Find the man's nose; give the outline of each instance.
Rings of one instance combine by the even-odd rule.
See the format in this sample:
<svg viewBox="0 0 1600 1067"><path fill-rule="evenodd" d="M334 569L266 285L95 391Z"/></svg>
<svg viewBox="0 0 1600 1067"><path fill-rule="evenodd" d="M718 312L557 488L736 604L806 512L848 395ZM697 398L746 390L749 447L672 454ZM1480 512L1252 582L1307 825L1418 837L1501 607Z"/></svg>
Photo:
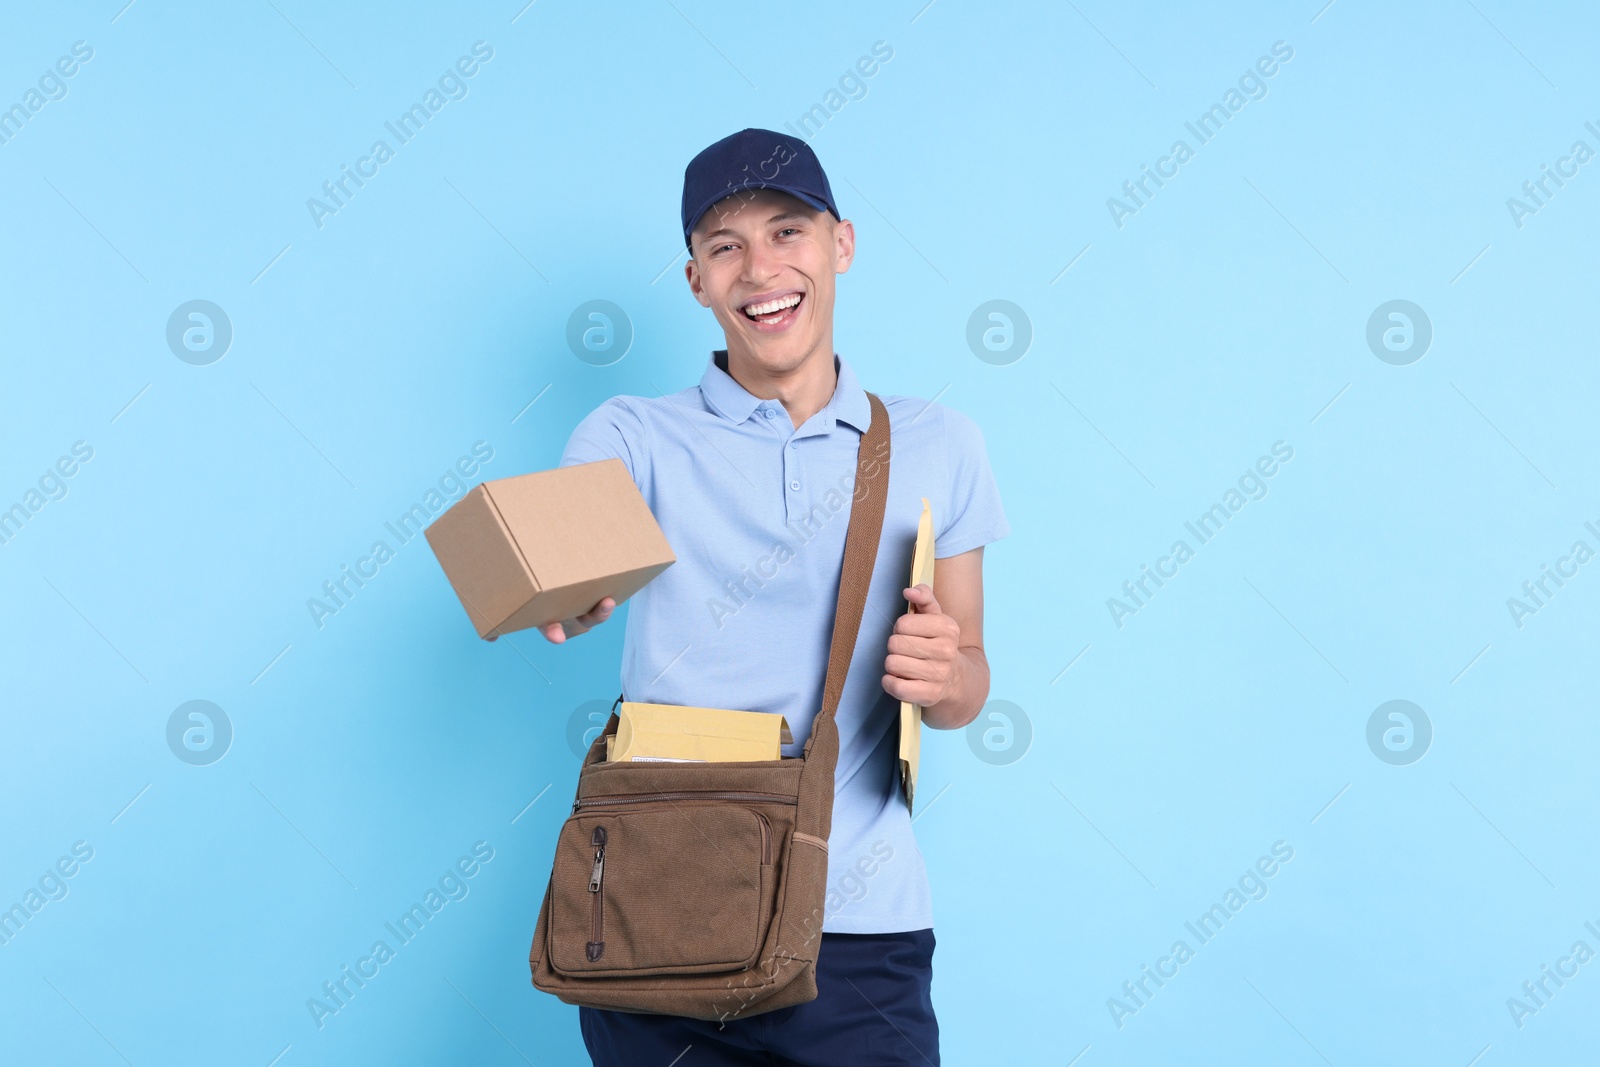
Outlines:
<svg viewBox="0 0 1600 1067"><path fill-rule="evenodd" d="M744 260L744 280L748 283L758 285L775 276L780 266L780 262L774 252L761 243L757 242L752 244Z"/></svg>

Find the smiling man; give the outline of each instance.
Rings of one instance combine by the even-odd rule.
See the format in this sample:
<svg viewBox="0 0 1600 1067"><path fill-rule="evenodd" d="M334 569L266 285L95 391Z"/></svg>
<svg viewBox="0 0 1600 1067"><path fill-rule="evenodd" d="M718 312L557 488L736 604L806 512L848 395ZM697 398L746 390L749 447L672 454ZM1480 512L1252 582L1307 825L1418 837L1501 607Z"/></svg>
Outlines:
<svg viewBox="0 0 1600 1067"><path fill-rule="evenodd" d="M699 385L664 397L614 397L587 416L570 437L562 466L616 457L625 463L676 553L678 562L634 596L623 641L622 689L632 701L756 710L786 715L795 739L783 754L800 755L821 701L859 443L872 418L866 393L833 345L836 281L856 256L856 231L840 216L822 166L806 143L769 130L747 129L707 147L686 168L682 209L689 289L722 327L726 347L711 354ZM886 513L868 602L837 716L840 744L829 855L829 882L814 1001L724 1023L581 1008L585 1045L597 1065L708 1067L747 1064L938 1064L938 1029L931 1001L933 921L929 884L898 779L898 702L923 704L928 727L953 730L973 721L989 693L989 671L983 648L982 546L1010 533L979 430L970 419L929 400L883 394L893 443ZM934 586L905 587L924 497L932 503L938 556ZM577 621L544 628L555 644L605 621L616 605L608 598Z"/></svg>

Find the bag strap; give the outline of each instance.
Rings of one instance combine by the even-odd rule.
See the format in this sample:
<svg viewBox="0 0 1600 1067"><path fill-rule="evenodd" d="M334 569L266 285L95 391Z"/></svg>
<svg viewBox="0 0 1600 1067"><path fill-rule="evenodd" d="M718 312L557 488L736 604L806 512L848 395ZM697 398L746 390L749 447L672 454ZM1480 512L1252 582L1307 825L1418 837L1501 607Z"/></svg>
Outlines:
<svg viewBox="0 0 1600 1067"><path fill-rule="evenodd" d="M848 523L836 611L822 701L804 751L808 759L819 729L825 722L831 726L841 698L859 630L875 564L885 511L890 464L890 430L886 408L875 394L867 392L871 414L870 423L859 444L854 496ZM837 759L837 731L823 730L832 736L832 758Z"/></svg>

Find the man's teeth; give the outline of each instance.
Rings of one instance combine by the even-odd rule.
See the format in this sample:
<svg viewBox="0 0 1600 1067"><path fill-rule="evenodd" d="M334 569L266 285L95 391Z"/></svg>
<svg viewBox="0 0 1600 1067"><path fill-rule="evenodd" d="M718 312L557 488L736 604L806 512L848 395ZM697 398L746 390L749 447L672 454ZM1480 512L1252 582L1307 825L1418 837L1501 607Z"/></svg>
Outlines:
<svg viewBox="0 0 1600 1067"><path fill-rule="evenodd" d="M791 294L764 303L748 305L743 309L746 314L752 317L758 317L770 315L793 307L801 301L801 294Z"/></svg>

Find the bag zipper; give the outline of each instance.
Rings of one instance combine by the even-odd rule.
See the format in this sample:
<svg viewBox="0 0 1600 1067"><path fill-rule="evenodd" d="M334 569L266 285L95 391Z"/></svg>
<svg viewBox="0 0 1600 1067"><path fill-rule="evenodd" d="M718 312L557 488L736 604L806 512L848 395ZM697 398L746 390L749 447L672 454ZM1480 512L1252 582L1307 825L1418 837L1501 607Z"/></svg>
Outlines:
<svg viewBox="0 0 1600 1067"><path fill-rule="evenodd" d="M603 891L604 857L607 835L606 827L597 825L593 831L591 843L596 849L588 889L592 896L592 912L591 939L586 945L586 956L589 962L597 962L604 951L603 928Z"/></svg>
<svg viewBox="0 0 1600 1067"><path fill-rule="evenodd" d="M673 793L629 794L574 802L574 811L583 806L605 806L653 801L665 801L685 799L700 800L706 799L782 803L797 806L797 798L780 794L748 792L681 791ZM596 849L588 889L594 896L591 949L595 960L603 949L602 928L602 909L604 858L607 833L604 827L596 825L590 842ZM771 825L768 817L759 811L752 810L760 826L762 865L768 865L772 862Z"/></svg>
<svg viewBox="0 0 1600 1067"><path fill-rule="evenodd" d="M798 799L790 795L758 792L709 791L700 790L653 793L624 794L576 800L573 807L574 813L585 807L598 807L628 805L657 801L664 802L679 800L718 800L784 804L797 807ZM771 864L771 827L768 818L759 811L753 811L760 823L762 843L762 865ZM595 833L601 848L597 856L590 884L590 892L598 892L601 875L604 833L603 828L597 827Z"/></svg>
<svg viewBox="0 0 1600 1067"><path fill-rule="evenodd" d="M798 799L792 795L761 792L698 790L607 795L602 797L581 798L574 801L573 808L575 812L583 808L632 804L657 801L696 800L721 800L784 804L797 807Z"/></svg>

